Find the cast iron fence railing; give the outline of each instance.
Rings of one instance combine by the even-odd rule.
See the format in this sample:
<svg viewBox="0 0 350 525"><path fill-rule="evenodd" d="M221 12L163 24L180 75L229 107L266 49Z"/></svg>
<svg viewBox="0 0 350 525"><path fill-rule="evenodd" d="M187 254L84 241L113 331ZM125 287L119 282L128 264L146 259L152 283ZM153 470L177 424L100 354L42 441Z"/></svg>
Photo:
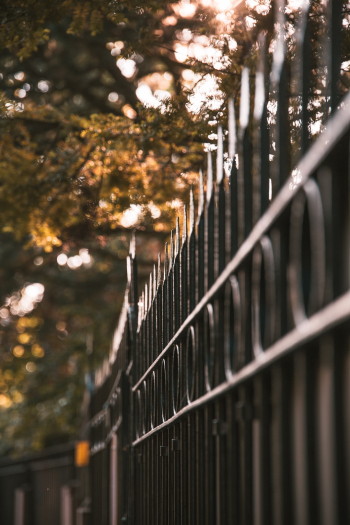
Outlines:
<svg viewBox="0 0 350 525"><path fill-rule="evenodd" d="M160 257L140 298L137 293L137 277L134 241L128 261L128 284L123 312L111 354L97 374L96 389L91 402L91 425L92 525L128 523L135 525L316 524L338 525L350 523L350 201L349 156L350 94L341 97L341 35L346 5L336 0L325 2L300 2L292 44L287 37L284 2L274 2L276 16L273 59L269 75L265 50L273 45L262 34L257 45L259 56L255 79L243 68L238 123L235 118L236 100L228 101L228 152L224 154L224 131L219 124L216 157L216 184L213 179L212 152L208 153L205 196L202 174L200 178L197 221L192 191L188 219L185 206L181 241L179 219L165 252L162 270ZM315 36L312 25L316 10L321 20L319 32ZM311 119L312 104L323 108L318 117ZM312 79L316 75L323 90ZM322 132L315 138L318 124Z"/></svg>

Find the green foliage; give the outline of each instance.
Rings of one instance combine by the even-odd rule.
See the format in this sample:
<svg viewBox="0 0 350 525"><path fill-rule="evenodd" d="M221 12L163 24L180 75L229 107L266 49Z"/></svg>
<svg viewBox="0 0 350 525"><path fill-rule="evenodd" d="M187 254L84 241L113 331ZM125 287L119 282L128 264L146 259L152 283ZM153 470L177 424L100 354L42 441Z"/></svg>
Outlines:
<svg viewBox="0 0 350 525"><path fill-rule="evenodd" d="M251 106L254 102L254 76L259 49L258 34L266 34L266 49L273 48L274 10L268 2L256 2L255 8L244 5L229 14L225 23L217 15L214 5L195 4L195 16L182 11L184 4L171 4L153 0L138 6L133 0L113 1L93 0L82 2L70 0L4 0L1 7L0 48L0 268L1 281L0 416L1 451L16 453L73 437L77 431L85 374L106 356L123 298L125 283L125 262L131 228L137 229L140 278L145 277L193 184L196 191L197 173L205 161L204 143L215 142L216 121L227 124L226 99L234 95L238 113L242 67L249 66L251 81ZM323 2L313 1L310 27L313 52L310 116L310 125L317 125L326 113L320 49L325 42ZM44 299L31 311L20 317L5 300L17 294L20 298L28 283L41 282L45 287ZM288 82L295 82L295 13L289 9L287 17ZM300 135L300 103L295 96L290 105L291 156L298 156ZM348 26L344 23L342 31L342 62L345 68L340 80L340 92L346 92L349 83L350 40ZM72 259L81 249L89 250L94 263L74 269L56 263L60 253ZM153 107L140 104L139 98L142 85L150 94L159 92L167 98ZM199 93L203 77L212 81L211 88L199 97L194 110L194 94ZM90 333L94 338L94 351L90 362L86 353L86 342ZM127 210L137 210L138 218L129 224L125 219ZM193 50L198 46L201 54L184 58L184 49ZM348 8L344 2L344 21L349 20ZM271 67L272 55L270 51L267 67Z"/></svg>

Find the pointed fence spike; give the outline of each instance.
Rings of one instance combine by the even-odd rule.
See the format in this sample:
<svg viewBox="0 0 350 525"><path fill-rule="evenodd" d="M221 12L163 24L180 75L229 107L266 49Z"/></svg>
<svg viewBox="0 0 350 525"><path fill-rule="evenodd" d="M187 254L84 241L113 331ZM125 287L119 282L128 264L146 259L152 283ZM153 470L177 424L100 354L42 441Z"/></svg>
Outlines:
<svg viewBox="0 0 350 525"><path fill-rule="evenodd" d="M284 10L285 4L284 0L277 0L276 4L275 13L275 36L277 41L275 49L273 54L273 58L270 78L273 85L279 82L285 57L285 43L284 39L285 33L284 27L285 17Z"/></svg>
<svg viewBox="0 0 350 525"><path fill-rule="evenodd" d="M146 282L145 286L144 297L145 311L145 315L147 314L148 308L148 286Z"/></svg>
<svg viewBox="0 0 350 525"><path fill-rule="evenodd" d="M216 174L216 180L218 184L222 181L223 177L223 132L222 125L220 124L218 125L217 134L217 153Z"/></svg>
<svg viewBox="0 0 350 525"><path fill-rule="evenodd" d="M212 155L211 151L208 151L208 155L207 160L208 158L207 169L207 202L209 202L211 198L213 189L213 176L212 159Z"/></svg>
<svg viewBox="0 0 350 525"><path fill-rule="evenodd" d="M135 257L136 249L136 238L135 231L133 231L131 235L130 245L129 249L129 253L132 259L136 258Z"/></svg>
<svg viewBox="0 0 350 525"><path fill-rule="evenodd" d="M165 245L165 249L164 266L164 281L166 280L168 273L169 260L168 259L168 244L166 241Z"/></svg>
<svg viewBox="0 0 350 525"><path fill-rule="evenodd" d="M185 202L184 206L183 221L183 228L182 241L182 245L186 242L187 238L187 205Z"/></svg>
<svg viewBox="0 0 350 525"><path fill-rule="evenodd" d="M172 269L174 257L174 235L173 230L171 230L170 247L170 252L169 267L169 271Z"/></svg>
<svg viewBox="0 0 350 525"><path fill-rule="evenodd" d="M199 193L198 212L198 221L204 210L204 188L203 173L201 169L199 171Z"/></svg>
<svg viewBox="0 0 350 525"><path fill-rule="evenodd" d="M229 138L228 143L229 141L228 148L229 157L232 161L236 153L236 146L237 142L236 129L235 110L233 98L229 98L228 103L228 124Z"/></svg>
<svg viewBox="0 0 350 525"><path fill-rule="evenodd" d="M158 260L157 277L157 290L159 286L160 286L161 282L161 255L159 252L158 256Z"/></svg>
<svg viewBox="0 0 350 525"><path fill-rule="evenodd" d="M179 254L180 240L180 232L179 221L179 217L177 217L176 220L176 227L175 244L175 257Z"/></svg>
<svg viewBox="0 0 350 525"><path fill-rule="evenodd" d="M265 98L265 62L264 64L265 56L265 48L266 36L261 32L258 36L259 51L258 56L258 66L256 72L255 88L254 111L253 113L254 119L259 121L262 117L263 112L264 108Z"/></svg>
<svg viewBox="0 0 350 525"><path fill-rule="evenodd" d="M131 282L131 260L130 256L127 256L126 260L127 266L127 281L129 285Z"/></svg>
<svg viewBox="0 0 350 525"><path fill-rule="evenodd" d="M149 287L149 308L151 307L153 296L153 274L154 273L150 272Z"/></svg>
<svg viewBox="0 0 350 525"><path fill-rule="evenodd" d="M137 326L140 327L141 320L142 308L142 304L141 297L139 297L138 304L138 317Z"/></svg>
<svg viewBox="0 0 350 525"><path fill-rule="evenodd" d="M250 100L249 91L249 69L246 67L244 67L242 72L241 85L240 113L240 126L243 131L247 128L249 121Z"/></svg>
<svg viewBox="0 0 350 525"><path fill-rule="evenodd" d="M157 273L156 266L154 263L153 272L153 298L157 297L156 296L157 288Z"/></svg>
<svg viewBox="0 0 350 525"><path fill-rule="evenodd" d="M190 194L190 210L189 214L190 226L190 234L194 231L195 223L195 217L194 198L193 187L191 187Z"/></svg>

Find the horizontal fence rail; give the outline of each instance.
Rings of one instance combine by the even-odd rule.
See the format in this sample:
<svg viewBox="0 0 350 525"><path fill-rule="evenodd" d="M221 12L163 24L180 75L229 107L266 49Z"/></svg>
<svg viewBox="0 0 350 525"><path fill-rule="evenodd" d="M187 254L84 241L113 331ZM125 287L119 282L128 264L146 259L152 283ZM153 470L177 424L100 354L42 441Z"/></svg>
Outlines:
<svg viewBox="0 0 350 525"><path fill-rule="evenodd" d="M123 311L110 355L97 372L90 408L92 525L128 523L135 525L317 524L342 525L350 522L350 150L350 93L346 95L340 57L346 5L341 2L300 2L299 10L287 20L288 10L282 1L274 2L275 32L272 42L262 33L257 44L257 64L253 74L244 66L239 95L228 100L228 133L218 124L216 150L209 151L205 176L200 172L197 214L191 189L189 208L185 206L180 236L180 220L139 297L134 239L128 260L128 283Z"/></svg>

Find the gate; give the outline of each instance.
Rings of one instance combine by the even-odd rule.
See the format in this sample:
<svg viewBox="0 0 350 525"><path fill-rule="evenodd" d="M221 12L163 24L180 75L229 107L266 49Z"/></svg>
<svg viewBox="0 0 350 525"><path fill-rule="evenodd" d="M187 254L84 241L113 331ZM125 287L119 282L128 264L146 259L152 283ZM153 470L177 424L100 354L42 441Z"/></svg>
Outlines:
<svg viewBox="0 0 350 525"><path fill-rule="evenodd" d="M255 78L243 67L240 95L228 101L228 147L219 124L215 171L210 150L206 169L206 194L201 174L197 215L192 192L188 215L185 207L181 237L178 219L176 230L139 298L137 291L137 273L134 241L128 258L128 283L123 310L110 356L96 373L96 389L92 398L90 427L93 525L193 525L348 524L350 520L350 184L349 160L350 94L341 95L340 35L344 16L342 2L335 0L326 2L302 2L295 25L294 58L290 69L287 62L284 2L275 2L276 18L272 67L267 67L266 49L271 45L262 34L259 43L259 57ZM310 27L312 7L322 10L324 30L316 47ZM321 109L318 119L311 119L311 108L318 104ZM311 75L319 75L323 91L314 84ZM299 117L291 123L290 112L292 104Z"/></svg>

